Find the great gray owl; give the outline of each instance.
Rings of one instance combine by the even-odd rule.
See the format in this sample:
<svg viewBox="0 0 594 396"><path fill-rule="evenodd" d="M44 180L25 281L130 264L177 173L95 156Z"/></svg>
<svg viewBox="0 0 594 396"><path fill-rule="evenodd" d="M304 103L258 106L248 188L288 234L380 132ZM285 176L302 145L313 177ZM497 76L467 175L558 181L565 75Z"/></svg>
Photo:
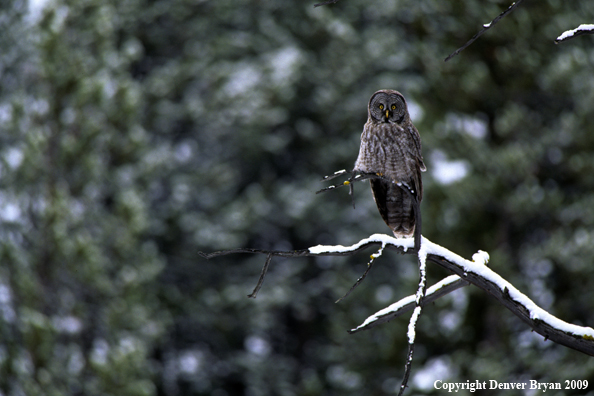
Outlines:
<svg viewBox="0 0 594 396"><path fill-rule="evenodd" d="M361 142L359 154L355 164L354 171L379 174L393 181L406 183L417 195L420 203L423 192L421 172L426 170L421 153L420 135L410 119L405 99L399 92L392 90L380 90L373 94L368 105L368 118L361 136ZM380 179L370 179L371 190L381 216L396 237L411 237L414 233L415 221L412 197L395 184Z"/></svg>

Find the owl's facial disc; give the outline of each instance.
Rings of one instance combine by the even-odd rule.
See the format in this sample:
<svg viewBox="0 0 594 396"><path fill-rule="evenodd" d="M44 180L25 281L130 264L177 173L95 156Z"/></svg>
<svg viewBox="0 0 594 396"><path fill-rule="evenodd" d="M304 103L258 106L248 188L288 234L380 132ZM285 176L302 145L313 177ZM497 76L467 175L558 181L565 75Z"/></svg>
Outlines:
<svg viewBox="0 0 594 396"><path fill-rule="evenodd" d="M379 91L370 98L370 105L369 110L371 115L377 122L394 123L399 123L403 120L406 110L406 106L403 98L398 94L389 94L383 91Z"/></svg>

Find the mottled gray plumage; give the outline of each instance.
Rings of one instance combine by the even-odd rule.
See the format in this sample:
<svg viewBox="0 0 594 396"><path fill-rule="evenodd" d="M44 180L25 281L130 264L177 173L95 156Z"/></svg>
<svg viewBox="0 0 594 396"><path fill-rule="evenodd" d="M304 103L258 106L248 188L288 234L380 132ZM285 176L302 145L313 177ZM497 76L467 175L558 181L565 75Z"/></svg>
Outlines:
<svg viewBox="0 0 594 396"><path fill-rule="evenodd" d="M405 99L399 92L392 90L380 90L373 94L368 105L368 118L361 136L361 144L359 154L355 164L354 170L363 172L380 174L396 182L404 182L414 190L420 203L423 193L421 173L426 170L421 153L420 135L410 119ZM396 237L411 237L414 233L415 221L412 198L396 184L376 179L370 181L373 196L383 219L393 232Z"/></svg>

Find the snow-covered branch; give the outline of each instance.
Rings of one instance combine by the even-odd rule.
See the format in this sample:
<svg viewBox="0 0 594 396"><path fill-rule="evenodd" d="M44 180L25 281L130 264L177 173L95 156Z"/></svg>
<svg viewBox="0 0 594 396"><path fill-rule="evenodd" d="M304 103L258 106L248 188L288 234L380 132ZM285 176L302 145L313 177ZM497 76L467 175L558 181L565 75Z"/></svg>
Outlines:
<svg viewBox="0 0 594 396"><path fill-rule="evenodd" d="M555 43L557 43L568 40L581 35L590 34L594 34L594 24L581 24L575 29L566 31L559 36L555 39Z"/></svg>
<svg viewBox="0 0 594 396"><path fill-rule="evenodd" d="M349 330L349 333L354 333L372 328L380 324L385 323L414 309L416 305L416 295L410 295L377 312L369 317L360 325L353 329ZM470 284L456 275L450 275L434 285L428 288L425 297L423 301L422 306L429 304L442 297L462 287L470 285Z"/></svg>
<svg viewBox="0 0 594 396"><path fill-rule="evenodd" d="M554 316L538 306L511 284L485 265L488 255L482 251L473 256L473 261L467 260L456 254L434 243L423 237L421 245L427 254L427 260L443 267L457 275L464 281L475 285L491 295L543 337L552 341L579 351L594 357L594 329L570 324ZM350 246L325 246L319 245L306 249L290 251L273 251L254 249L239 249L217 252L209 254L199 253L203 258L209 258L236 253L259 253L267 255L267 264L273 256L290 257L317 256L333 256L350 255L373 246L382 246L386 249L398 251L402 253L414 253L414 238L399 239L383 234L375 234ZM409 296L414 300L400 303L400 308L395 306L391 313L380 311L354 330L370 327L370 322L382 323L398 315L398 310L410 303L412 304L407 310L415 308L414 296ZM434 300L447 293L435 294L443 287L448 287L454 279L450 277L429 289L424 303Z"/></svg>
<svg viewBox="0 0 594 396"><path fill-rule="evenodd" d="M511 284L485 265L489 255L483 252L476 253L471 262L448 250L423 238L422 245L427 252L427 260L437 264L456 274L462 279L482 289L494 297L507 308L531 327L534 331L555 342L590 355L594 357L594 329L570 324L554 316L538 306L530 299ZM415 296L410 296L405 299L375 314L354 330L360 330L378 322L382 323L396 316L402 305L406 305ZM397 239L384 235L380 239L389 244L405 249L413 243L407 239ZM318 253L330 253L335 249L344 254L345 247L318 246L309 249ZM443 281L443 285L451 284L452 278L447 278ZM441 282L433 288L433 292L438 291L442 284ZM360 248L361 244L356 244L352 247ZM378 236L374 235L366 240Z"/></svg>

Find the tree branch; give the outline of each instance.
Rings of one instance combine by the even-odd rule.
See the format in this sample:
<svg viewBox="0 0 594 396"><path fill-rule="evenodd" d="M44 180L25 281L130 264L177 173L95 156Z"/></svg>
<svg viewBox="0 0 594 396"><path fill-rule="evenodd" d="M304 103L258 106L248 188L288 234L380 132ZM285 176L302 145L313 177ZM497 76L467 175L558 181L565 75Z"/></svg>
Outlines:
<svg viewBox="0 0 594 396"><path fill-rule="evenodd" d="M559 319L538 306L507 281L487 267L482 260L475 262L464 259L458 255L424 238L421 243L427 248L427 260L443 267L456 274L464 280L475 285L491 295L534 330L545 338L594 357L594 329L570 324ZM301 250L287 251L273 251L254 249L238 249L207 254L199 252L200 256L206 258L211 258L234 253L258 253L283 257L324 256L341 256L352 255L371 246L385 245L385 249L395 250L404 253L413 253L414 245L414 238L404 238L398 239L384 234L375 234L350 246L326 246L320 245Z"/></svg>
<svg viewBox="0 0 594 396"><path fill-rule="evenodd" d="M264 281L265 276L268 270L270 263L272 259L272 254L268 254L264 265L262 269L261 274L256 286L251 294L248 295L249 298L256 298L257 294L262 286Z"/></svg>
<svg viewBox="0 0 594 396"><path fill-rule="evenodd" d="M340 0L331 0L320 3L314 4L314 8L325 5L337 3Z"/></svg>
<svg viewBox="0 0 594 396"><path fill-rule="evenodd" d="M429 254L428 260L445 268L457 274L467 281L487 292L544 338L594 357L594 329L570 324L559 319L538 306L531 300L503 278L486 267L482 269L473 263L470 267L451 260L439 254Z"/></svg>
<svg viewBox="0 0 594 396"><path fill-rule="evenodd" d="M409 377L412 370L412 365L416 335L416 324L422 312L422 308L424 303L424 299L426 294L426 263L427 255L426 246L415 243L415 247L418 247L417 255L419 267L419 282L416 294L415 295L415 307L412 315L409 321L407 336L408 336L408 351L405 366L405 371L398 395L398 396L402 396L408 384ZM418 202L416 200L415 211L420 212ZM420 232L420 230L415 230L415 233Z"/></svg>
<svg viewBox="0 0 594 396"><path fill-rule="evenodd" d="M573 38L582 35L590 34L594 34L594 24L581 24L575 29L566 31L554 40L556 44Z"/></svg>
<svg viewBox="0 0 594 396"><path fill-rule="evenodd" d="M360 325L355 328L347 331L350 333L356 333L361 331L370 329L378 325L385 323L414 309L416 305L416 301L415 295L410 295L377 312L368 318ZM460 288L470 285L470 284L456 275L451 275L432 286L428 288L425 296L421 305L422 306L429 304L446 295Z"/></svg>
<svg viewBox="0 0 594 396"><path fill-rule="evenodd" d="M458 54L469 46L484 33L508 14L512 12L523 0L519 0L511 4L511 6L499 15L488 24L484 24L482 29L473 36L468 42L448 56L443 62L446 62Z"/></svg>

